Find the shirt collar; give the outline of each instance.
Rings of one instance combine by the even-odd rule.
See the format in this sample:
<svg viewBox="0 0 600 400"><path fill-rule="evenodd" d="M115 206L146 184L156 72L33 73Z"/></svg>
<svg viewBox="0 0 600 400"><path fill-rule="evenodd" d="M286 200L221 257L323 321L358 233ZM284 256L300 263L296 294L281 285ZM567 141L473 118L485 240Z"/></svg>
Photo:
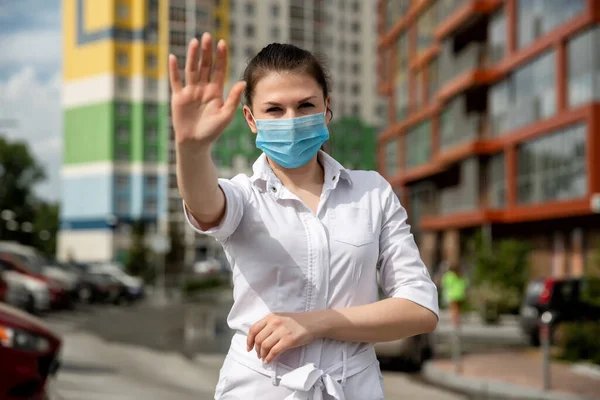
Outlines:
<svg viewBox="0 0 600 400"><path fill-rule="evenodd" d="M331 185L335 187L340 178L344 179L351 185L352 181L347 169L342 166L339 162L325 152L320 150L318 154L318 159L324 167L324 185L327 186ZM279 180L274 173L267 161L266 155L262 153L253 165L253 175L250 180L255 184L264 183L270 186L272 182L276 182L280 184Z"/></svg>

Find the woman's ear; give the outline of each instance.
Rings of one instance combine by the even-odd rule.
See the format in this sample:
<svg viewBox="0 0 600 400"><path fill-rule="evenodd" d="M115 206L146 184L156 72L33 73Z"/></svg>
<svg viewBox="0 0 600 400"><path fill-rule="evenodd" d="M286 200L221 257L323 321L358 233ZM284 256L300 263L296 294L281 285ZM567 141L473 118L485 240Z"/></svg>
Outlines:
<svg viewBox="0 0 600 400"><path fill-rule="evenodd" d="M333 114L331 110L331 98L328 96L326 100L326 122L327 124L332 120Z"/></svg>
<svg viewBox="0 0 600 400"><path fill-rule="evenodd" d="M247 105L244 105L243 109L243 113L246 121L251 130L254 134L257 134L257 129L255 121L251 111Z"/></svg>

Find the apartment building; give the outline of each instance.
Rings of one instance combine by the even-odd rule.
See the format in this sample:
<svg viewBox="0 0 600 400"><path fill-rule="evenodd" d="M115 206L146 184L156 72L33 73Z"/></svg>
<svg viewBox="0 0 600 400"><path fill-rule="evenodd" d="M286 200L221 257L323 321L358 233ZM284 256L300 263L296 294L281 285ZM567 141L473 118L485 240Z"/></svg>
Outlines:
<svg viewBox="0 0 600 400"><path fill-rule="evenodd" d="M166 63L159 61L166 59L168 46L168 8L166 0L64 0L62 4L63 22L63 76L64 140L60 226L57 258L62 259L73 258L80 262L124 260L129 250L131 226L135 221L147 221L151 231L159 230L166 223L167 201L167 96Z"/></svg>
<svg viewBox="0 0 600 400"><path fill-rule="evenodd" d="M396 189L409 214L410 221L424 259L434 270L439 260L459 260L465 257L467 238L481 227L493 239L507 237L521 238L534 244L533 264L536 275L582 275L590 253L600 238L600 68L600 3L595 0L388 0L379 2L378 89L389 100L388 125L378 136L379 168Z"/></svg>

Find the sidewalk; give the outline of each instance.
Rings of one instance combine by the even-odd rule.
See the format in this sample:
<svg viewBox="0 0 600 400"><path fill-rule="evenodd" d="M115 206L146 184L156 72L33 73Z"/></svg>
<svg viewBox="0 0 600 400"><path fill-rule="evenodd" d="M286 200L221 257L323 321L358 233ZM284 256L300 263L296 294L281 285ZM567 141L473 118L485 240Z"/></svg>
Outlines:
<svg viewBox="0 0 600 400"><path fill-rule="evenodd" d="M551 372L552 376L552 391L542 391L542 359L541 354L537 349L521 352L504 352L470 355L464 355L463 360L463 372L460 376L454 373L454 366L451 360L435 360L428 363L423 370L423 377L431 383L467 394L477 398L488 399L555 400L562 399L568 400L583 399L587 400L600 399L600 379L576 373L571 365L552 360Z"/></svg>

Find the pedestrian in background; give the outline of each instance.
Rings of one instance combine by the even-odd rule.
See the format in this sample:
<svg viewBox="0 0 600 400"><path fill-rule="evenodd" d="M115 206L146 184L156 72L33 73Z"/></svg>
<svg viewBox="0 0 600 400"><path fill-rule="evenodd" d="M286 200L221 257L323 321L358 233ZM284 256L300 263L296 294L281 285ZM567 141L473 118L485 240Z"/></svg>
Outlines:
<svg viewBox="0 0 600 400"><path fill-rule="evenodd" d="M243 82L237 82L224 102L223 89L227 60L226 42L218 41L214 69L210 34L205 34L200 43L194 39L189 44L185 70L185 85L181 83L176 58L170 55L169 65L172 94L172 113L177 153L177 176L186 218L197 232L215 237L222 245L233 270L234 302L228 320L229 327L236 332L220 373L214 399L323 399L370 400L383 399L383 380L374 349L374 342L389 341L433 331L436 327L438 310L437 291L420 256L407 222L407 215L387 181L375 171L349 171L320 149L329 138L328 123L332 118L329 78L321 63L309 52L288 44L271 44L260 51L247 65ZM242 174L230 180L217 178L217 170L211 159L212 145L232 120L244 92L246 97L243 112L250 130L256 135L256 145L263 153L254 164L252 177ZM379 264L382 288L388 298L378 301L377 272ZM200 47L203 55L198 63Z"/></svg>
<svg viewBox="0 0 600 400"><path fill-rule="evenodd" d="M460 264L458 261L452 261L447 264L448 266L446 271L443 275L441 281L441 288L445 304L448 305L453 326L456 330L460 328L461 318L461 311L466 299L466 293L467 283L461 271Z"/></svg>

